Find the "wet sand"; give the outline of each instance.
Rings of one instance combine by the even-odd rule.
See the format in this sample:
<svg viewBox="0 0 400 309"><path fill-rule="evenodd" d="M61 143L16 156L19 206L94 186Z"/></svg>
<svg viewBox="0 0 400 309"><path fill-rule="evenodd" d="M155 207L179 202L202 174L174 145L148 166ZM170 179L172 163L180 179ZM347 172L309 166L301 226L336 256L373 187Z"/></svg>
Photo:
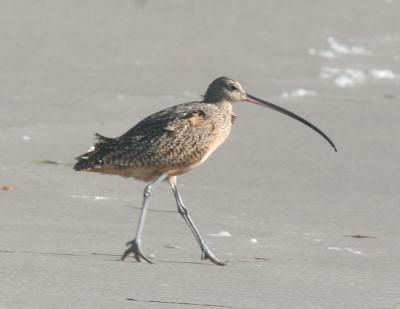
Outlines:
<svg viewBox="0 0 400 309"><path fill-rule="evenodd" d="M118 1L85 1L78 5L68 1L3 1L0 5L0 108L0 188L0 308L353 308L400 308L400 180L399 176L400 142L400 70L399 1L326 1L319 3L284 1L200 1ZM273 111L240 102L234 108L238 116L229 139L203 166L178 179L183 198L201 232L216 255L230 264L222 268L201 260L196 242L175 209L175 202L168 186L163 184L153 195L144 231L143 251L154 256L156 264L136 263L133 258L121 263L118 258L135 232L144 183L117 177L73 172L73 158L88 149L96 131L109 137L122 134L145 116L168 106L198 99L212 79L222 75L239 80L249 93L273 102L301 115L318 126L334 140L340 152L335 153L325 141L305 126Z"/></svg>

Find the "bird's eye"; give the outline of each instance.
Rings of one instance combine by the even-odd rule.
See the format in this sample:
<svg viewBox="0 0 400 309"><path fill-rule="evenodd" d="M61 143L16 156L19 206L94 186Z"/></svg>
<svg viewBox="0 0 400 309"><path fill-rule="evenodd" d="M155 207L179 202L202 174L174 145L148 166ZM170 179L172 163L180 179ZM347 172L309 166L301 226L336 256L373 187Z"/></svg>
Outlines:
<svg viewBox="0 0 400 309"><path fill-rule="evenodd" d="M229 90L234 91L238 90L237 86L234 84L230 84L229 86Z"/></svg>

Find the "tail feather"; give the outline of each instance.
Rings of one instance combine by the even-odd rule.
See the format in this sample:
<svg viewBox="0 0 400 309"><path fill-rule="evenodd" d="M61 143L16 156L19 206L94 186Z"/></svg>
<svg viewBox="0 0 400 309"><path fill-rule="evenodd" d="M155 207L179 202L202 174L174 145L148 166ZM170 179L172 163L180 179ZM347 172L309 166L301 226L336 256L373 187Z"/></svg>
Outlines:
<svg viewBox="0 0 400 309"><path fill-rule="evenodd" d="M110 138L103 136L96 132L96 142L91 146L87 152L77 157L78 162L74 166L74 170L78 171L85 170L96 167L101 166L104 164L103 158L114 148L117 142L116 138Z"/></svg>

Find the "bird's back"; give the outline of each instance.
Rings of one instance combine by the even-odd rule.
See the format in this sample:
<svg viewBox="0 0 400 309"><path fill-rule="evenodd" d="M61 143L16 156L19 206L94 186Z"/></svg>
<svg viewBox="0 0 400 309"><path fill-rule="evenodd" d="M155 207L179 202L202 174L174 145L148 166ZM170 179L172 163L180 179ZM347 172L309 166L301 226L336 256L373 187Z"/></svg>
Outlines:
<svg viewBox="0 0 400 309"><path fill-rule="evenodd" d="M127 177L133 177L148 182L164 172L174 175L184 173L204 161L212 151L224 141L230 132L232 115L231 104L226 102L220 104L200 102L190 102L171 107L151 115L144 119L124 134L116 138L107 138L97 134L97 141L88 152L80 156L74 168L78 170L82 170L112 174L116 174Z"/></svg>

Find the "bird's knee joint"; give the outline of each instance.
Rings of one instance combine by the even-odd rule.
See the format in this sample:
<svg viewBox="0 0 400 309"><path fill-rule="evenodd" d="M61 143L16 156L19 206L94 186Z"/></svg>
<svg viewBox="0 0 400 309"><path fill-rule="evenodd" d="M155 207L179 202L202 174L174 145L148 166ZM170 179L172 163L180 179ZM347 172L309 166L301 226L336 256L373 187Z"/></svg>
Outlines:
<svg viewBox="0 0 400 309"><path fill-rule="evenodd" d="M146 198L150 197L152 191L152 187L153 186L150 185L146 186L146 187L144 191L144 198Z"/></svg>
<svg viewBox="0 0 400 309"><path fill-rule="evenodd" d="M189 212L186 208L181 206L182 207L178 207L178 210L179 214L184 215L182 216L186 216L190 213Z"/></svg>

